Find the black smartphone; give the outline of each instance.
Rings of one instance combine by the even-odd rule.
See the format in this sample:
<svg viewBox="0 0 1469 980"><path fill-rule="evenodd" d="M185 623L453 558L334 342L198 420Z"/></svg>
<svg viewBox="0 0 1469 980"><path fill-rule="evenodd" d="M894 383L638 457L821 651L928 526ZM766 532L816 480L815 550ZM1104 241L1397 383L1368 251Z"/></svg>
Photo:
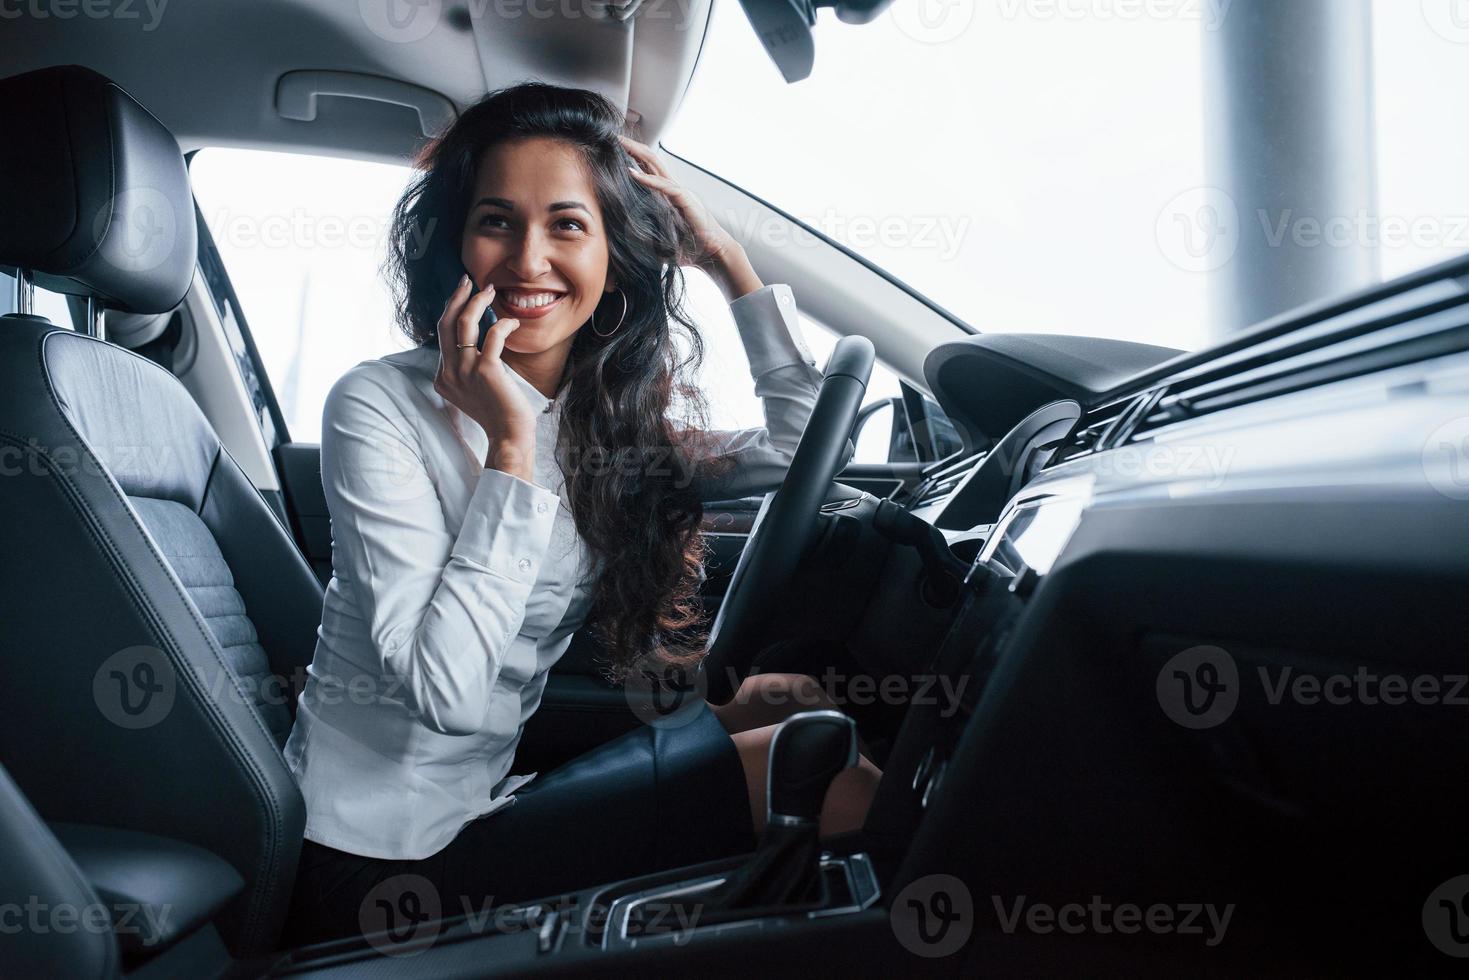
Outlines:
<svg viewBox="0 0 1469 980"><path fill-rule="evenodd" d="M467 270L456 262L444 262L444 272L441 275L441 291L446 304L449 297L458 287L461 278L469 274ZM487 307L480 319L476 345L478 350L482 350L485 339L491 326L498 320L498 316L492 307Z"/></svg>

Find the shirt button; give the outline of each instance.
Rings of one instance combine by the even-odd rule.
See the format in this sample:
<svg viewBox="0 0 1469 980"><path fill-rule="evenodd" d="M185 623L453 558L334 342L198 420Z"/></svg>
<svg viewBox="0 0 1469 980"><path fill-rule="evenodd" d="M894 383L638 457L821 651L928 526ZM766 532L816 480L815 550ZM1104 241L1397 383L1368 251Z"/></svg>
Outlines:
<svg viewBox="0 0 1469 980"><path fill-rule="evenodd" d="M528 572L532 566L531 560L527 558L523 558L519 560L517 568L518 567L521 572Z"/></svg>
<svg viewBox="0 0 1469 980"><path fill-rule="evenodd" d="M538 502L537 507L537 513L544 513L548 510L548 505L544 502Z"/></svg>

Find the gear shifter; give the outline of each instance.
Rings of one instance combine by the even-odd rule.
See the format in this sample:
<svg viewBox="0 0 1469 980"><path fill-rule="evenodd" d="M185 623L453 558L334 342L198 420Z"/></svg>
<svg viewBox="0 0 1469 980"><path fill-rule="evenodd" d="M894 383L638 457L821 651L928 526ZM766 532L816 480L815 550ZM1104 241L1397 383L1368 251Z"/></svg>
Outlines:
<svg viewBox="0 0 1469 980"><path fill-rule="evenodd" d="M826 793L838 772L857 763L856 724L843 713L828 710L806 712L790 717L777 728L771 743L767 776L767 824L758 846L748 863L730 876L723 884L700 897L702 923L747 917L756 909L775 911L780 907L811 901L820 872L819 818Z"/></svg>
<svg viewBox="0 0 1469 980"><path fill-rule="evenodd" d="M767 826L776 825L796 827L817 824L828 787L840 771L857 763L857 748L855 726L851 718L837 711L811 711L792 716L778 727L771 741L767 775Z"/></svg>

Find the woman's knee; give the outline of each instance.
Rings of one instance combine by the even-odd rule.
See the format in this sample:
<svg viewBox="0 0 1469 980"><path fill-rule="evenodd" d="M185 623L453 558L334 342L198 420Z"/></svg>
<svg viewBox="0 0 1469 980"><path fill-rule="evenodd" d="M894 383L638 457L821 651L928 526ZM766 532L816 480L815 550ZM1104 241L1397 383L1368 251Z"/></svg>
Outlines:
<svg viewBox="0 0 1469 980"><path fill-rule="evenodd" d="M881 770L864 756L859 756L857 765L843 770L834 778L825 796L820 816L820 834L825 837L857 830L862 827L882 775ZM776 728L772 725L738 733L732 736L738 750L746 778L752 817L757 833L764 828L766 812L766 793L769 748Z"/></svg>
<svg viewBox="0 0 1469 980"><path fill-rule="evenodd" d="M820 816L820 833L823 838L861 830L883 774L866 756L860 756L858 766L845 769L836 776L826 794Z"/></svg>
<svg viewBox="0 0 1469 980"><path fill-rule="evenodd" d="M804 711L834 709L835 705L816 679L807 675L791 673L765 673L752 675L742 683L732 702L741 712L762 720L762 724L775 722Z"/></svg>

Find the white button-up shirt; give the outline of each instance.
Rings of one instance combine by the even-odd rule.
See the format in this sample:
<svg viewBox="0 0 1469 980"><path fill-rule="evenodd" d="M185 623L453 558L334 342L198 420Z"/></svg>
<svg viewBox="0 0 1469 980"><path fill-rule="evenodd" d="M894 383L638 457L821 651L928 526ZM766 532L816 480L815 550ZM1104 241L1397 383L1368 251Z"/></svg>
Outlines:
<svg viewBox="0 0 1469 980"><path fill-rule="evenodd" d="M596 579L590 556L575 528L562 474L554 456L564 390L552 401L512 370L538 417L533 483L483 465L489 442L482 428L432 389L440 351L432 344L358 363L332 387L323 410L321 465L333 537L333 576L326 590L317 644L285 755L306 799L306 838L350 853L385 859L422 859L442 850L466 824L511 802L514 790L534 776L508 776L523 725L539 706L547 675L587 616ZM779 486L815 401L822 376L801 337L793 296L786 285L771 285L739 298L730 305L763 404L765 427L719 433L723 452L733 454L736 464L714 485L700 485L703 500L723 500L763 493Z"/></svg>

